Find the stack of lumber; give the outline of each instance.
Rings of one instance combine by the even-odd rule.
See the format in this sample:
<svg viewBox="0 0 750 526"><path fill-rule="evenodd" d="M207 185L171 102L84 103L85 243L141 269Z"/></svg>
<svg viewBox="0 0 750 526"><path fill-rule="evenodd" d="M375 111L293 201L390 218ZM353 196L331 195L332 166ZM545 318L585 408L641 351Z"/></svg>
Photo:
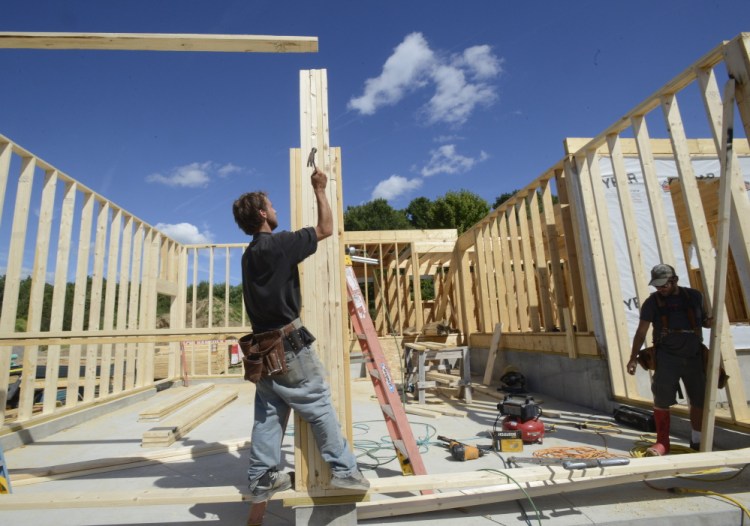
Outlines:
<svg viewBox="0 0 750 526"><path fill-rule="evenodd" d="M197 384L187 387L174 387L161 394L157 403L145 409L139 413L138 421L158 421L181 408L193 400L203 395L214 388L214 384Z"/></svg>
<svg viewBox="0 0 750 526"><path fill-rule="evenodd" d="M167 418L163 424L144 432L141 443L142 447L167 447L184 436L219 410L237 398L238 394L236 387L219 387L196 399L175 414Z"/></svg>

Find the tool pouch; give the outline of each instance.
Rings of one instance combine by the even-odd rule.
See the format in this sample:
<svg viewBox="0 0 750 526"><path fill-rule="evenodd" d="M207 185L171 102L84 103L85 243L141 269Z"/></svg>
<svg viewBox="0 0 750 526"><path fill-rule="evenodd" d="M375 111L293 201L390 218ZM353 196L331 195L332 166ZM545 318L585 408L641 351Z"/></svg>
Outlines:
<svg viewBox="0 0 750 526"><path fill-rule="evenodd" d="M648 347L639 351L637 355L637 362L646 370L655 370L656 366L655 353L656 355L656 349L653 345L652 347Z"/></svg>
<svg viewBox="0 0 750 526"><path fill-rule="evenodd" d="M302 326L287 335L285 339L286 340L285 344L288 351L297 352L314 342L315 338L306 327Z"/></svg>
<svg viewBox="0 0 750 526"><path fill-rule="evenodd" d="M248 334L239 339L239 345L243 355L242 359L244 372L244 379L256 383L263 377L284 374L288 371L284 352L286 339L282 331L278 330L255 334Z"/></svg>

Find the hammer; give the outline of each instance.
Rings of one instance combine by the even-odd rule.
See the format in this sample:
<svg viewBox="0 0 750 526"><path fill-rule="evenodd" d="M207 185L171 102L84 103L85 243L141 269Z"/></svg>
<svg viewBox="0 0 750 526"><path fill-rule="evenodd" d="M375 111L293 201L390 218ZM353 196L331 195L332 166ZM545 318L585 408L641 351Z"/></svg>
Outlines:
<svg viewBox="0 0 750 526"><path fill-rule="evenodd" d="M317 151L317 148L313 147L310 152L307 162L307 166L313 168L313 173L317 172L317 168L315 162L315 155Z"/></svg>

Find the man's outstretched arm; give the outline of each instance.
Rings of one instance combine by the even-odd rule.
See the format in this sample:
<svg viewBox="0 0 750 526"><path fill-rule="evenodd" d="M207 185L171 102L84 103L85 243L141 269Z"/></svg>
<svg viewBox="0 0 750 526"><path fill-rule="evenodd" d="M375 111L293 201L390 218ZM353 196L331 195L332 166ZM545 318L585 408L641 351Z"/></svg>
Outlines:
<svg viewBox="0 0 750 526"><path fill-rule="evenodd" d="M315 230L318 242L332 235L333 231L333 220L331 208L325 191L327 184L327 177L325 173L317 169L311 176L311 182L317 203L318 217L318 221Z"/></svg>

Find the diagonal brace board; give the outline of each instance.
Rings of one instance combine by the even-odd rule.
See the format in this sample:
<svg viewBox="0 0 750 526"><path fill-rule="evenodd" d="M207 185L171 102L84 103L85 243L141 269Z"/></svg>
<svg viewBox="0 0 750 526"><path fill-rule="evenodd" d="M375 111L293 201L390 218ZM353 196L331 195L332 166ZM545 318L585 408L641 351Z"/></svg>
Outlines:
<svg viewBox="0 0 750 526"><path fill-rule="evenodd" d="M637 480L650 480L694 472L716 467L739 466L750 462L750 448L729 451L631 459L630 465L586 470L569 471L559 466L536 466L511 470L510 474L518 483L530 483L541 482L558 485L570 480L574 483L596 478L598 488L631 476ZM225 502L242 502L247 500L247 496L234 486L195 488L164 488L140 491L26 493L5 495L0 500L0 510L56 508L120 507L177 504L194 504ZM392 477L370 480L371 486L369 493L393 493L429 489L475 488L507 485L508 478L502 474L483 472L463 472L438 475L419 475L411 477ZM280 492L272 496L272 500L291 498L298 496L330 496L346 494L341 490L318 490L305 494L289 491ZM357 507L369 507L369 504L361 504ZM383 501L390 504L398 501Z"/></svg>

